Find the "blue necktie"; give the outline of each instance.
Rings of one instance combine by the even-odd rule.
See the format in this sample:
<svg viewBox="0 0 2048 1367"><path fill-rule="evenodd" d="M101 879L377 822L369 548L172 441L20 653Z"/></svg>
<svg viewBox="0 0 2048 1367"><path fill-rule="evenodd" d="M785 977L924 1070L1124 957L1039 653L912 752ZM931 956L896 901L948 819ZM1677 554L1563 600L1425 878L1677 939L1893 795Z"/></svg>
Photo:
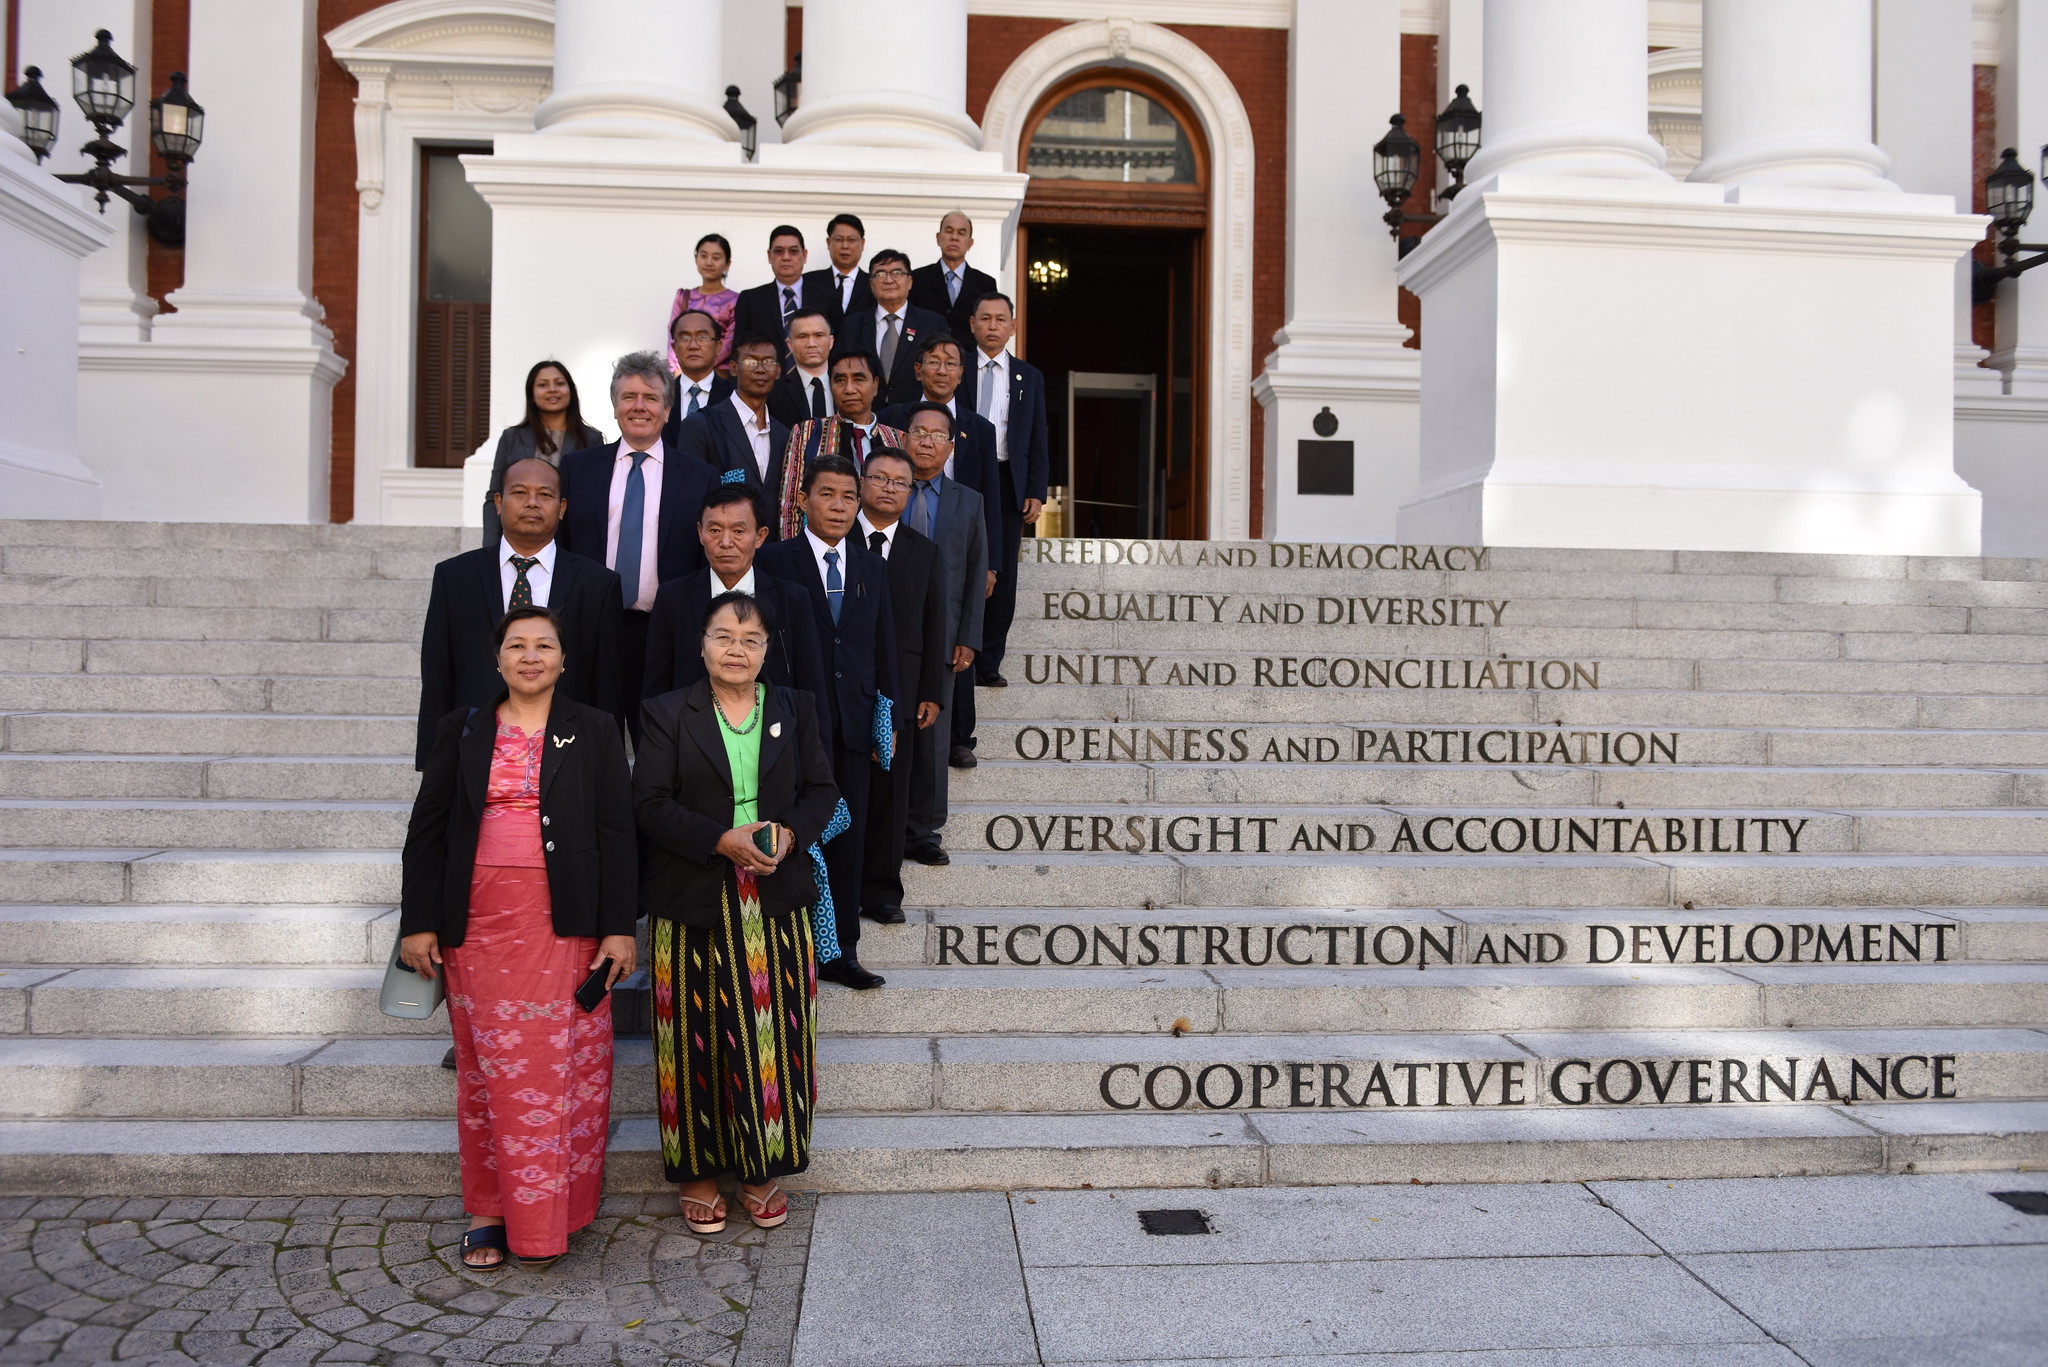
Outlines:
<svg viewBox="0 0 2048 1367"><path fill-rule="evenodd" d="M619 534L614 568L620 577L624 606L631 608L640 596L640 580L644 526L645 482L641 466L647 452L631 452L633 463L626 480L622 504Z"/></svg>
<svg viewBox="0 0 2048 1367"><path fill-rule="evenodd" d="M839 554L836 549L827 551L823 557L826 567L825 583L829 612L835 625L840 622L844 592L843 581L838 568Z"/></svg>
<svg viewBox="0 0 2048 1367"><path fill-rule="evenodd" d="M694 417L701 409L701 398L703 391L701 386L693 383L689 391L689 402L685 417Z"/></svg>
<svg viewBox="0 0 2048 1367"><path fill-rule="evenodd" d="M949 297L949 302L957 304L959 295L960 281L957 272L949 270L946 274L946 279Z"/></svg>

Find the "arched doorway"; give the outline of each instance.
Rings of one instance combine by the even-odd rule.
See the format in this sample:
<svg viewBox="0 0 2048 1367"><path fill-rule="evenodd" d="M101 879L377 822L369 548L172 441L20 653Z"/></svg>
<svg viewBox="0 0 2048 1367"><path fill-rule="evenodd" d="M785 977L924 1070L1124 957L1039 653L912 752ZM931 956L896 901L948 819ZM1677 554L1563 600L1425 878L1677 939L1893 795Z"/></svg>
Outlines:
<svg viewBox="0 0 2048 1367"><path fill-rule="evenodd" d="M1020 339L1025 355L1047 373L1052 483L1062 491L1068 536L1200 539L1208 534L1209 489L1206 454L1207 306L1210 156L1198 119L1173 89L1129 67L1099 67L1074 72L1043 92L1023 126L1018 167L1030 175L1018 232Z"/></svg>

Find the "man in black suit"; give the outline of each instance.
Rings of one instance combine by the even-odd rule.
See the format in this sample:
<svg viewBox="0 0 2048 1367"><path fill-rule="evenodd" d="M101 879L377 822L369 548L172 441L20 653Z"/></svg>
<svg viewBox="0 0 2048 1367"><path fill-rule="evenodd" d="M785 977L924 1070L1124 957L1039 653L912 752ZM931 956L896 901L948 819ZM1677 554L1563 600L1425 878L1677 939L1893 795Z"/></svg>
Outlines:
<svg viewBox="0 0 2048 1367"><path fill-rule="evenodd" d="M967 339L973 312L979 300L997 289L994 278L966 263L966 257L974 242L972 221L963 211L955 210L943 216L936 237L940 260L915 269L910 302L945 316L952 336Z"/></svg>
<svg viewBox="0 0 2048 1367"><path fill-rule="evenodd" d="M901 868L905 850L916 747L908 722L913 714L918 733L935 726L951 688L950 651L945 635L946 588L939 550L930 539L899 521L911 491L913 470L908 457L895 447L885 447L870 454L861 482L862 513L855 533L888 564L898 650L899 714L905 718L905 749L913 753L887 773L871 768L871 805L863 867L862 914L882 924L903 923Z"/></svg>
<svg viewBox="0 0 2048 1367"><path fill-rule="evenodd" d="M994 505L999 476L994 426L976 413L961 387L963 372L962 345L950 335L941 334L921 340L913 369L921 393L915 401L893 404L882 411L882 423L907 431L909 416L919 402L942 405L954 419L955 441L945 474L981 495L990 546L1000 533L1000 514Z"/></svg>
<svg viewBox="0 0 2048 1367"><path fill-rule="evenodd" d="M944 316L909 303L911 265L908 257L900 251L885 249L876 253L870 263L868 276L874 297L869 307L849 312L837 328L838 344L871 352L879 358L883 369L883 404L915 403L921 391L913 368L921 339L946 332Z"/></svg>
<svg viewBox="0 0 2048 1367"><path fill-rule="evenodd" d="M820 966L819 977L859 989L878 987L883 980L860 965L857 958L862 869L869 804L869 774L881 713L877 700L900 698L894 620L886 562L849 536L859 508L858 479L853 465L842 457L819 457L805 472L801 498L807 525L803 534L763 548L756 563L774 577L803 584L809 593L833 694L820 709L834 711L833 772L852 821L848 830L826 844L824 849L842 956ZM905 718L891 721L892 740L901 753Z"/></svg>
<svg viewBox="0 0 2048 1367"><path fill-rule="evenodd" d="M668 376L663 358L652 352L629 353L615 364L611 385L615 421L622 435L618 442L567 454L562 460L562 480L567 507L560 534L564 548L599 561L619 575L624 610L620 626L620 703L630 731L637 737L649 618L660 582L694 573L705 563L695 530L697 514L715 478L707 467L667 448L660 436L668 418Z"/></svg>
<svg viewBox="0 0 2048 1367"><path fill-rule="evenodd" d="M547 460L532 456L509 467L496 502L503 530L500 542L446 559L435 567L421 645L421 692L415 763L424 770L441 719L459 706L488 706L504 686L495 666L494 634L498 621L509 607L529 603L550 608L561 623L565 670L559 687L572 699L619 714L619 648L620 590L618 577L600 563L568 550L557 538L563 505L559 473Z"/></svg>
<svg viewBox="0 0 2048 1367"><path fill-rule="evenodd" d="M827 363L833 348L833 332L824 312L812 308L799 311L789 323L785 369L770 391L767 402L770 415L790 429L811 418L824 419L833 415L834 409Z"/></svg>
<svg viewBox="0 0 2048 1367"><path fill-rule="evenodd" d="M693 308L679 315L671 326L672 347L681 371L671 378L669 398L670 413L661 431L665 450L678 450L682 423L707 407L727 401L735 386L731 377L715 373L714 364L724 329L711 314Z"/></svg>
<svg viewBox="0 0 2048 1367"><path fill-rule="evenodd" d="M820 302L835 330L848 314L874 306L869 274L858 265L865 250L865 231L861 220L853 214L841 213L831 218L827 228L827 251L831 264L828 268L804 273L804 282L815 291L808 299Z"/></svg>
<svg viewBox="0 0 2048 1367"><path fill-rule="evenodd" d="M991 292L976 303L971 324L976 348L974 373L966 379L963 394L994 427L999 474L995 504L1001 513L1000 538L992 543L991 560L998 576L987 606L983 650L976 660L976 681L985 688L1008 685L1000 671L1014 614L1019 557L1023 527L1038 520L1046 493L1049 467L1045 388L1042 372L1007 351L1014 334L1014 306L1007 295Z"/></svg>
<svg viewBox="0 0 2048 1367"><path fill-rule="evenodd" d="M696 528L708 568L661 584L650 620L642 697L648 698L689 686L706 677L701 640L708 605L715 596L732 590L747 593L759 602L770 642L761 677L770 683L802 689L821 699L828 695L822 656L807 596L800 585L774 578L754 567L755 554L767 539L751 495L741 484L714 486L707 496ZM820 717L826 740L831 738L830 718Z"/></svg>
<svg viewBox="0 0 2048 1367"><path fill-rule="evenodd" d="M813 284L803 271L809 255L800 229L786 223L772 229L767 254L773 277L771 282L739 292L733 320L735 336L761 332L783 339L794 315L804 309L826 310L827 287ZM785 369L791 361L785 346L781 359Z"/></svg>
<svg viewBox="0 0 2048 1367"><path fill-rule="evenodd" d="M766 401L779 376L776 342L772 336L750 332L736 337L732 353L735 389L729 401L703 411L682 425L679 441L682 453L699 461L722 483L729 472L740 472L731 482L742 483L756 497L757 513L771 540L776 539L776 516L789 429L771 416Z"/></svg>
<svg viewBox="0 0 2048 1367"><path fill-rule="evenodd" d="M954 417L940 404L919 404L907 418L906 449L914 468L914 480L903 520L912 528L927 533L939 547L945 588L945 639L949 642L953 682L947 697L956 708L962 691L971 694L971 665L982 641L984 607L989 576L986 532L979 494L943 473L953 449L956 429ZM948 811L950 740L956 733L949 716L929 731L918 733L918 766L914 774L907 845L907 856L925 864L943 865L950 862L940 842Z"/></svg>

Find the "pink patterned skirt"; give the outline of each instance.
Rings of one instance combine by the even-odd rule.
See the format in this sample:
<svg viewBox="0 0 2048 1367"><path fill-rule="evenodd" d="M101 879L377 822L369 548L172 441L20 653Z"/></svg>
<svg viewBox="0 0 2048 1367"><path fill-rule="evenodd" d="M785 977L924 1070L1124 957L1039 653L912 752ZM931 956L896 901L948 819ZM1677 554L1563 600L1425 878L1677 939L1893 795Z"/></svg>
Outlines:
<svg viewBox="0 0 2048 1367"><path fill-rule="evenodd" d="M471 1215L503 1215L510 1249L526 1257L545 1257L566 1252L568 1236L594 1219L601 1200L612 1083L612 1024L608 997L595 1013L584 1013L572 998L597 950L597 939L554 934L546 868L476 865L473 875L467 933L463 945L446 951L447 995L456 1052L461 1183L465 1207Z"/></svg>

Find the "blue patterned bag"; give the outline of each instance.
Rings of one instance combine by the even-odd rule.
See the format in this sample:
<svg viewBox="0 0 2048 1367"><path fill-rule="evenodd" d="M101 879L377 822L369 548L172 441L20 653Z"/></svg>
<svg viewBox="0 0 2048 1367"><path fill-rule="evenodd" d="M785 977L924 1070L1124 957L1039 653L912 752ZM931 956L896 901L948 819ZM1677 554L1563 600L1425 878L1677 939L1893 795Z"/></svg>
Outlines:
<svg viewBox="0 0 2048 1367"><path fill-rule="evenodd" d="M818 841L809 847L818 894L812 908L816 961L822 964L840 958L841 952L836 930L836 912L831 892L827 868L821 846L850 828L850 812L843 798L838 801L833 816Z"/></svg>

